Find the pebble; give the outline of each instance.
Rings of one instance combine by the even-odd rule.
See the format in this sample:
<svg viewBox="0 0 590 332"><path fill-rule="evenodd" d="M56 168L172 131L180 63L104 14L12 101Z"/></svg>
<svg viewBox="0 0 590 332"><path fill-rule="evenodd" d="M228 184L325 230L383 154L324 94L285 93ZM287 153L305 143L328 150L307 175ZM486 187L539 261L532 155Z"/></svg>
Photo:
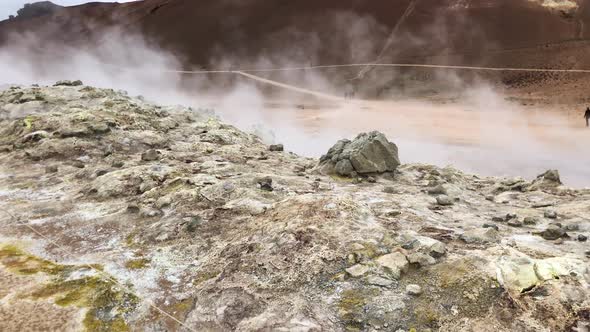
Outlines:
<svg viewBox="0 0 590 332"><path fill-rule="evenodd" d="M423 266L427 266L432 265L436 263L436 261L432 256L421 253L412 253L407 256L408 261L412 264L416 264L423 267Z"/></svg>
<svg viewBox="0 0 590 332"><path fill-rule="evenodd" d="M391 280L377 276L372 276L367 278L367 283L371 285L379 286L383 287L387 287L391 286L394 282Z"/></svg>
<svg viewBox="0 0 590 332"><path fill-rule="evenodd" d="M57 173L58 171L58 167L54 165L50 166L48 166L45 168L45 172L49 174L50 173Z"/></svg>
<svg viewBox="0 0 590 332"><path fill-rule="evenodd" d="M133 203L127 206L127 212L132 213L139 213L140 209L138 205Z"/></svg>
<svg viewBox="0 0 590 332"><path fill-rule="evenodd" d="M524 224L520 221L515 219L514 220L510 220L507 224L509 225L507 226L516 227L522 227L523 225Z"/></svg>
<svg viewBox="0 0 590 332"><path fill-rule="evenodd" d="M259 185L261 190L268 191L273 191L274 189L272 186L272 182L273 182L272 178L268 177L264 177L257 180L257 184Z"/></svg>
<svg viewBox="0 0 590 332"><path fill-rule="evenodd" d="M421 294L422 292L422 290L420 286L415 284L410 284L406 286L406 293L410 295L417 296Z"/></svg>
<svg viewBox="0 0 590 332"><path fill-rule="evenodd" d="M565 231L560 227L556 225L550 225L540 234L544 239L549 240L556 240L564 236L565 235Z"/></svg>
<svg viewBox="0 0 590 332"><path fill-rule="evenodd" d="M499 231L499 227L497 225L493 224L483 224L483 228L492 228L496 230L497 231Z"/></svg>
<svg viewBox="0 0 590 332"><path fill-rule="evenodd" d="M517 217L517 215L513 213L507 213L505 219L506 221L514 219L518 218Z"/></svg>
<svg viewBox="0 0 590 332"><path fill-rule="evenodd" d="M578 238L578 241L582 242L586 242L588 238L586 235L580 234L579 234L577 238Z"/></svg>
<svg viewBox="0 0 590 332"><path fill-rule="evenodd" d="M430 256L437 258L441 257L445 255L447 250L445 244L441 242L437 242L430 246Z"/></svg>
<svg viewBox="0 0 590 332"><path fill-rule="evenodd" d="M395 194L396 192L395 188L390 186L383 188L383 192L389 194Z"/></svg>
<svg viewBox="0 0 590 332"><path fill-rule="evenodd" d="M445 195L447 194L447 190L442 185L438 185L433 187L427 188L427 193L431 195Z"/></svg>
<svg viewBox="0 0 590 332"><path fill-rule="evenodd" d="M544 213L544 217L550 219L556 219L557 217L557 212L553 210L546 210Z"/></svg>
<svg viewBox="0 0 590 332"><path fill-rule="evenodd" d="M77 168L85 168L85 164L81 161L74 161L72 165Z"/></svg>
<svg viewBox="0 0 590 332"><path fill-rule="evenodd" d="M529 217L525 217L523 220L524 225L533 225L537 224L539 218L533 217L527 216Z"/></svg>
<svg viewBox="0 0 590 332"><path fill-rule="evenodd" d="M366 266L361 264L357 264L348 268L345 270L350 276L354 277L358 277L362 276L368 272L369 270L370 269Z"/></svg>
<svg viewBox="0 0 590 332"><path fill-rule="evenodd" d="M284 151L284 147L283 144L274 144L269 146L269 151L276 152L280 152Z"/></svg>
<svg viewBox="0 0 590 332"><path fill-rule="evenodd" d="M419 242L418 240L414 239L415 240L411 240L403 244L402 245L401 247L406 250L410 250L414 248Z"/></svg>
<svg viewBox="0 0 590 332"><path fill-rule="evenodd" d="M160 158L160 152L156 150L152 149L150 149L142 153L141 158L141 160L146 161L152 161L159 160Z"/></svg>
<svg viewBox="0 0 590 332"><path fill-rule="evenodd" d="M449 196L443 195L436 197L437 204L443 206L449 206L453 205L453 201L452 200Z"/></svg>
<svg viewBox="0 0 590 332"><path fill-rule="evenodd" d="M497 222L503 222L507 219L505 219L505 215L497 215L492 217L492 221Z"/></svg>

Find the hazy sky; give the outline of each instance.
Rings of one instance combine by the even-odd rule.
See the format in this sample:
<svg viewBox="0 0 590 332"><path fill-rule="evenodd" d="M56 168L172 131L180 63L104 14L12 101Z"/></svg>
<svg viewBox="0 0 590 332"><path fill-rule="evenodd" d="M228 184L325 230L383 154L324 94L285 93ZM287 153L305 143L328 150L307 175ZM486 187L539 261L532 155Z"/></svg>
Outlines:
<svg viewBox="0 0 590 332"><path fill-rule="evenodd" d="M6 19L10 14L15 15L18 9L22 8L25 3L39 2L34 0L0 0L0 20ZM52 0L52 2L64 6L75 5L90 2L130 2L123 0L111 0L113 1L96 0Z"/></svg>

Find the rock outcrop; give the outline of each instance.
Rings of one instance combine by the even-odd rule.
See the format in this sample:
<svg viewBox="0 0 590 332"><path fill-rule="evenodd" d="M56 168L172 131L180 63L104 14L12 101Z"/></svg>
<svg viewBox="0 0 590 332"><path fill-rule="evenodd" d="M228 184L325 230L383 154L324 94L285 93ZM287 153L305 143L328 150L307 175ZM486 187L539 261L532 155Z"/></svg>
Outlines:
<svg viewBox="0 0 590 332"><path fill-rule="evenodd" d="M322 173L327 174L334 173L343 176L353 177L358 175L377 174L389 172L394 172L400 164L397 146L393 143L388 141L384 134L374 131L373 132L360 134L352 141L346 139L338 141L325 155L321 157L319 167Z"/></svg>

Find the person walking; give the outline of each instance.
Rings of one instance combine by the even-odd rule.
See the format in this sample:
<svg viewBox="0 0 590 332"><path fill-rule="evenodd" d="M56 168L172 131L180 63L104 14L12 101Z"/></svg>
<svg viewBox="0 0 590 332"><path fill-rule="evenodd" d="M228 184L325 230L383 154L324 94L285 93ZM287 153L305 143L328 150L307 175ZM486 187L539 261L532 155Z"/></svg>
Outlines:
<svg viewBox="0 0 590 332"><path fill-rule="evenodd" d="M585 112L584 116L586 123L586 127L589 127L590 111L590 107L587 107L586 111Z"/></svg>

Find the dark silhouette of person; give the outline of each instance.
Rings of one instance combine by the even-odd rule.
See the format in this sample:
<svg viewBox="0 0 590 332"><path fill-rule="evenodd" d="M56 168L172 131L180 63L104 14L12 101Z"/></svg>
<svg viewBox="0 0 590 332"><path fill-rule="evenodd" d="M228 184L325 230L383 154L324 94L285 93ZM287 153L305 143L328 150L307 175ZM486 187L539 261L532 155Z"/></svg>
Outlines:
<svg viewBox="0 0 590 332"><path fill-rule="evenodd" d="M586 126L589 127L590 111L590 107L587 107L586 111L585 112L584 117L586 122Z"/></svg>

